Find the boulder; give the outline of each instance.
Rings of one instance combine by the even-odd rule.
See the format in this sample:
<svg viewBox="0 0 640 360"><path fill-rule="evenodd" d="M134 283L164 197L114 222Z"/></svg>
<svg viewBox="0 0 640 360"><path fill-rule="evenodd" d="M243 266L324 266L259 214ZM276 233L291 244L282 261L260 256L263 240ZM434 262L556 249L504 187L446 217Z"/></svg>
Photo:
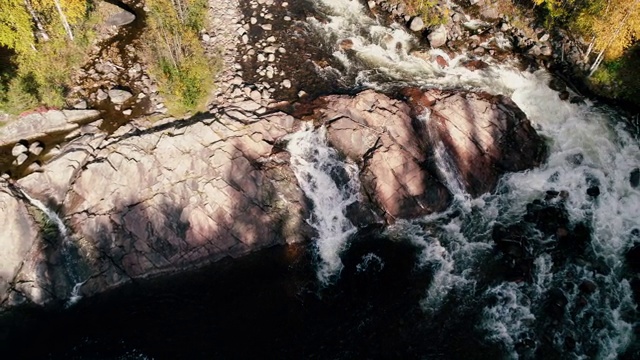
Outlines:
<svg viewBox="0 0 640 360"><path fill-rule="evenodd" d="M12 156L16 157L21 154L26 153L28 150L27 146L22 143L16 143L16 145L12 148L11 152Z"/></svg>
<svg viewBox="0 0 640 360"><path fill-rule="evenodd" d="M499 178L503 173L521 171L538 165L546 158L546 147L544 139L536 133L526 116L511 99L500 95L495 96L490 94L459 91L457 92L434 90L425 91L423 97L429 97L433 103L428 109L429 118L425 120L434 147L441 142L455 166L460 181L468 193L475 197L493 190ZM422 107L412 96L409 100L417 110Z"/></svg>
<svg viewBox="0 0 640 360"><path fill-rule="evenodd" d="M445 186L434 176L435 170L426 168L425 164L428 158L428 145L424 127L412 120L410 107L405 103L372 91L365 91L354 97L346 96L328 96L321 99L324 105L318 115L328 128L328 139L331 145L353 161L358 162L361 168L360 180L369 198L373 199L382 212L388 215L388 220L399 218L412 218L443 210L448 206L451 197Z"/></svg>
<svg viewBox="0 0 640 360"><path fill-rule="evenodd" d="M115 27L123 26L127 25L133 22L136 18L136 17L133 13L126 11L122 11L112 15L106 20L106 24L112 26L117 26Z"/></svg>
<svg viewBox="0 0 640 360"><path fill-rule="evenodd" d="M124 103L133 97L133 96L134 95L127 91L118 89L112 89L108 91L108 95L110 99L113 104L120 105Z"/></svg>
<svg viewBox="0 0 640 360"><path fill-rule="evenodd" d="M409 24L410 31L411 30L415 32L419 32L423 30L424 28L424 23L421 17L419 16L415 16L417 17L412 18Z"/></svg>
<svg viewBox="0 0 640 360"><path fill-rule="evenodd" d="M437 48L442 46L446 44L447 38L447 31L445 25L439 25L432 30L427 37L429 43L432 48Z"/></svg>

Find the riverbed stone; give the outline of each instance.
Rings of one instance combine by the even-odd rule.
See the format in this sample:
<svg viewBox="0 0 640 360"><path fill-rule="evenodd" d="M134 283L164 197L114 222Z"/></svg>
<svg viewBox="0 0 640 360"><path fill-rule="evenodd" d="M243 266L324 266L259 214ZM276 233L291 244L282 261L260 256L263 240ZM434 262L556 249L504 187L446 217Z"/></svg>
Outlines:
<svg viewBox="0 0 640 360"><path fill-rule="evenodd" d="M122 11L110 16L106 21L106 25L114 26L118 27L127 25L133 22L136 18L134 14L130 12L126 11Z"/></svg>
<svg viewBox="0 0 640 360"><path fill-rule="evenodd" d="M133 94L125 90L117 89L112 89L108 91L108 95L110 99L113 104L120 105L124 103L133 97Z"/></svg>
<svg viewBox="0 0 640 360"><path fill-rule="evenodd" d="M421 17L419 16L417 16L410 20L409 27L411 31L417 32L422 31L424 28L424 23Z"/></svg>
<svg viewBox="0 0 640 360"><path fill-rule="evenodd" d="M447 31L445 25L439 25L432 30L427 37L429 43L432 48L438 48L446 44L447 38Z"/></svg>

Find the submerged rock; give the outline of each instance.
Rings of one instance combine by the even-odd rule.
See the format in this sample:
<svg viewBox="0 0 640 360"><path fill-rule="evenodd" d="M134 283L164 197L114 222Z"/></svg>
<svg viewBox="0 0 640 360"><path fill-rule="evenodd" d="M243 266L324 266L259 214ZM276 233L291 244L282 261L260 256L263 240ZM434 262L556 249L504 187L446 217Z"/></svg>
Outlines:
<svg viewBox="0 0 640 360"><path fill-rule="evenodd" d="M637 188L640 184L640 170L639 168L635 168L630 174L630 178L629 180L630 184L633 188Z"/></svg>

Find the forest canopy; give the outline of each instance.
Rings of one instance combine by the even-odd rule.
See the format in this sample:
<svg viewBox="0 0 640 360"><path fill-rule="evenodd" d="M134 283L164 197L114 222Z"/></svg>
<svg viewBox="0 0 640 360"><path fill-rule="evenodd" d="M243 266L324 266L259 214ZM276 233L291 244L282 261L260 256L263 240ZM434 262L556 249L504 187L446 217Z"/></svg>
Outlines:
<svg viewBox="0 0 640 360"><path fill-rule="evenodd" d="M73 87L72 76L76 70L88 62L92 46L95 42L98 26L106 20L99 10L101 2L85 0L0 0L0 110L14 115L41 105L52 107L63 107L69 89ZM148 10L145 29L138 49L147 63L148 69L159 85L159 92L164 97L170 112L176 116L201 109L213 85L213 75L217 68L215 59L208 59L200 42L199 33L206 25L207 0L146 0L145 5Z"/></svg>

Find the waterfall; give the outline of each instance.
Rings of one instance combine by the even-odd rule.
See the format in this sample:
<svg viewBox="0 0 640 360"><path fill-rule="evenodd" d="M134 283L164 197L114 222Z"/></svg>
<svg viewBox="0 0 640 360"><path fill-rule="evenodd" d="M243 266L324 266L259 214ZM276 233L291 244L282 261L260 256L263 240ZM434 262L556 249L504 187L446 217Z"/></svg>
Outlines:
<svg viewBox="0 0 640 360"><path fill-rule="evenodd" d="M332 277L338 274L343 266L340 257L340 253L345 247L350 236L356 232L356 228L345 215L347 207L358 200L360 186L355 165L346 163L340 158L335 150L328 146L326 139L326 129L322 127L317 130L306 129L289 136L288 150L291 155L291 164L299 184L305 194L313 203L313 210L312 215L308 222L317 232L316 247L321 263L317 273L320 280L325 284L330 283Z"/></svg>
<svg viewBox="0 0 640 360"><path fill-rule="evenodd" d="M61 238L61 242L60 244L65 266L68 274L74 284L73 288L66 303L67 307L71 306L78 302L83 297L78 294L81 288L87 280L81 281L75 270L73 268L74 260L69 251L69 241L68 230L62 219L58 215L56 212L50 209L40 201L27 194L24 190L19 188L19 190L24 197L34 206L44 213L47 217L56 227Z"/></svg>
<svg viewBox="0 0 640 360"><path fill-rule="evenodd" d="M441 139L432 130L431 132L432 127L428 125L431 117L431 111L426 107L422 114L420 114L419 119L427 124L426 128L428 128L429 136L432 140L434 157L440 175L448 189L458 201L465 199L467 195L463 185L461 181L461 177L454 162Z"/></svg>
<svg viewBox="0 0 640 360"><path fill-rule="evenodd" d="M567 299L566 314L558 322L550 341L556 350L570 358L616 358L632 341L635 306L625 268L624 253L635 244L631 232L640 228L640 191L629 184L629 173L640 164L640 149L637 141L620 126L615 126L617 114L589 103L572 104L558 98L558 93L548 87L549 74L545 71L523 72L508 63L497 64L488 56L482 59L491 65L487 69L473 71L461 66L466 56L451 57L437 49L421 50L421 54L414 53L420 43L399 24L387 26L368 16L361 2L356 0L320 0L315 3L319 21L311 15L306 22L336 50L340 41L350 39L353 45L349 53L338 50L332 55L345 66L345 80L354 86L385 90L404 85L483 91L508 96L523 110L539 133L549 139L551 153L547 162L536 169L504 176L495 192L473 200L464 194L454 164L444 148L436 143L434 154L441 176L456 199L447 213L399 223L386 231L388 235L403 237L421 248L422 263L434 269L433 280L426 291L423 307L428 313L437 311L453 290L459 296L469 296L477 304L481 322L477 327L487 341L501 347L508 358L531 357L539 344L529 336L542 333L547 322L543 304L553 290L560 288ZM566 191L569 195L565 202L571 224L587 223L591 230L591 241L583 259L554 265L551 256L543 251L533 254L532 281L517 283L483 278L482 272L496 256L492 249L491 230L495 223L511 224L521 220L528 203L544 197L547 190ZM585 299L576 286L568 287L565 283L587 281L597 284L597 291ZM587 188L598 185L601 192L597 199L587 194ZM446 59L449 66L441 69L434 60L437 54ZM549 239L541 236L530 241L541 248ZM568 339L573 339L575 344L567 346ZM421 120L429 122L427 112Z"/></svg>

